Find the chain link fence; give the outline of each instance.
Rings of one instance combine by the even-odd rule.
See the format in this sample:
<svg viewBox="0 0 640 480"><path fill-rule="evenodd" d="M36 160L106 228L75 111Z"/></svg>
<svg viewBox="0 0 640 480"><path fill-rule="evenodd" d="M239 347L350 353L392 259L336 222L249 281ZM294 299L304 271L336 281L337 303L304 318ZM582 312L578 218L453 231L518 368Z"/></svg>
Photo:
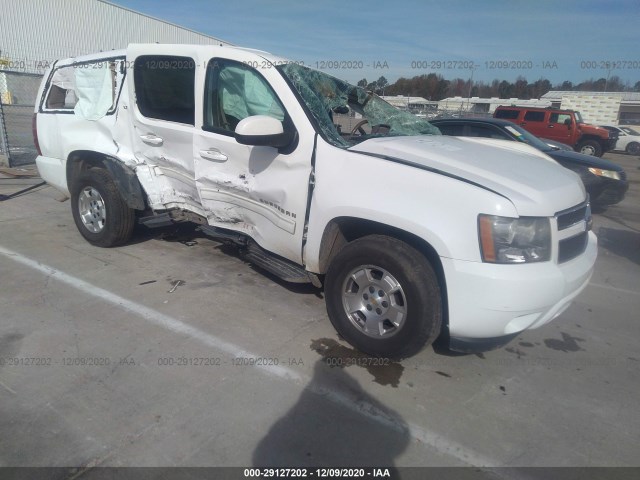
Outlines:
<svg viewBox="0 0 640 480"><path fill-rule="evenodd" d="M34 163L37 154L32 135L32 121L37 92L42 76L37 74L0 70L0 163L12 167L25 165Z"/></svg>

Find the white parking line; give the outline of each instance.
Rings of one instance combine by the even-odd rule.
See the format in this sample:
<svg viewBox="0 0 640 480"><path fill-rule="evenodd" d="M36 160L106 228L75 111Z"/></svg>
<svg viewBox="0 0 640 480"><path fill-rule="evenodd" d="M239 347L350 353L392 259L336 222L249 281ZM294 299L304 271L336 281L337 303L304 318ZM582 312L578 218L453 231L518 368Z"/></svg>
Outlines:
<svg viewBox="0 0 640 480"><path fill-rule="evenodd" d="M360 398L355 398L347 393L311 384L311 378L286 367L269 365L255 365L264 373L302 384L307 383L307 389L339 405L347 408L376 422L398 431L405 432L413 438L441 453L456 458L465 464L477 467L487 467L498 466L499 463L423 427L395 418L374 405ZM0 246L0 254L20 264L42 273L84 293L115 305L142 318L148 322L184 336L208 346L222 351L235 357L259 357L259 355L247 351L238 346L220 339L186 323L158 311L132 301L73 276L20 254L4 247Z"/></svg>

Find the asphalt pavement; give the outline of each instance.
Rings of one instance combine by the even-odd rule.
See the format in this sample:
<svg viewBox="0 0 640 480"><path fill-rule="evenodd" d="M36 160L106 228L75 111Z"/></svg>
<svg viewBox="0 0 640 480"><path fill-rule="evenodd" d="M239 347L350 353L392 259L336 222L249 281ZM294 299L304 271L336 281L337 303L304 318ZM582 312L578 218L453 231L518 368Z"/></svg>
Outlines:
<svg viewBox="0 0 640 480"><path fill-rule="evenodd" d="M133 241L122 247L104 250L87 244L76 230L67 201L37 178L0 177L0 314L0 466L72 466L88 471L97 466L187 466L292 467L317 466L418 467L422 466L531 467L639 466L640 424L640 350L640 157L606 154L626 168L631 186L624 201L594 216L594 228L599 238L599 256L592 282L563 315L543 328L526 332L504 348L478 355L453 355L431 347L402 362L378 361L360 354L338 338L327 317L321 289L287 284L243 262L228 248L187 228L152 231L139 227Z"/></svg>

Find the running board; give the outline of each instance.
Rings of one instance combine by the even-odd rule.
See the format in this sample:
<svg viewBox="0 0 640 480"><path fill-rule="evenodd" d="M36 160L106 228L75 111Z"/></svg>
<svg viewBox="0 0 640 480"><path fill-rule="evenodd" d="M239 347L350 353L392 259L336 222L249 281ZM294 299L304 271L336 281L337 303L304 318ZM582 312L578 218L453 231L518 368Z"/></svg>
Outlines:
<svg viewBox="0 0 640 480"><path fill-rule="evenodd" d="M244 246L247 244L247 236L236 232L230 231L213 226L207 225L201 225L196 229L202 232L206 235L217 240L220 240L224 242L231 242L237 245Z"/></svg>
<svg viewBox="0 0 640 480"><path fill-rule="evenodd" d="M141 217L138 219L138 223L150 228L156 228L168 226L172 225L176 223L172 218L168 212L165 212L160 214Z"/></svg>
<svg viewBox="0 0 640 480"><path fill-rule="evenodd" d="M232 243L240 247L240 252L242 259L267 271L285 281L293 283L312 283L317 284L307 271L300 266L290 261L275 255L263 249L256 243L243 234L207 225L201 225L198 229L208 236L214 239Z"/></svg>
<svg viewBox="0 0 640 480"><path fill-rule="evenodd" d="M312 281L307 271L300 266L283 258L274 255L263 249L255 243L251 242L248 247L242 255L243 259L269 272L285 281L293 283L311 283Z"/></svg>

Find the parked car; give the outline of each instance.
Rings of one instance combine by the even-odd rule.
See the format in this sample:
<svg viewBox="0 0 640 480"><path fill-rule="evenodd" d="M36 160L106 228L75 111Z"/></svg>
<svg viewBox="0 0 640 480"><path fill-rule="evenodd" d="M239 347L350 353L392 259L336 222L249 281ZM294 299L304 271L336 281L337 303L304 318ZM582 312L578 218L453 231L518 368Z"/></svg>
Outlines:
<svg viewBox="0 0 640 480"><path fill-rule="evenodd" d="M628 188L627 175L623 168L613 162L599 158L553 147L516 124L505 120L490 118L467 118L451 120L435 120L431 123L439 128L443 134L448 135L491 138L521 142L532 146L543 152L565 167L575 172L581 177L593 205L600 207L616 204L622 201Z"/></svg>
<svg viewBox="0 0 640 480"><path fill-rule="evenodd" d="M576 152L601 157L603 153L613 149L617 139L617 135L604 128L584 123L579 111L565 110L550 107L546 108L510 106L498 106L494 113L494 118L508 120L519 125L537 137L542 137L570 145Z"/></svg>
<svg viewBox="0 0 640 480"><path fill-rule="evenodd" d="M233 47L153 44L140 44L116 51L57 61L46 74L40 87L34 118L35 142L40 152L36 162L43 179L70 197L72 216L81 235L94 246L111 247L128 242L136 220L150 226L185 221L196 222L208 236L236 245L243 258L289 282L309 282L324 289L329 318L342 337L361 350L372 355L401 358L415 353L442 334L453 350L483 350L504 343L526 329L540 327L561 314L590 281L598 248L586 194L576 176L530 147L446 137L425 120L396 109L372 93L320 72L263 52ZM334 114L351 114L355 124L342 131L334 125ZM73 89L77 103L67 103Z"/></svg>
<svg viewBox="0 0 640 480"><path fill-rule="evenodd" d="M618 139L614 148L617 151L624 151L629 154L636 155L640 155L640 132L637 131L630 127L623 126L603 125L602 127L618 135Z"/></svg>

